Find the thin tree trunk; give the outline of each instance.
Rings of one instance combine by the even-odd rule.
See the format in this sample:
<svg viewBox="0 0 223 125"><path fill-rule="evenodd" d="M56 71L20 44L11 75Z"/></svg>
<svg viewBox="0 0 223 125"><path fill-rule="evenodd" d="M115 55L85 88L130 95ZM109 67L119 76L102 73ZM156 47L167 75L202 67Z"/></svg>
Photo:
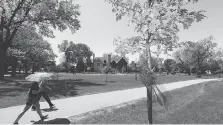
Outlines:
<svg viewBox="0 0 223 125"><path fill-rule="evenodd" d="M135 80L137 80L137 72L135 72Z"/></svg>
<svg viewBox="0 0 223 125"><path fill-rule="evenodd" d="M152 124L152 85L148 87L147 88L147 99L148 113L148 119L150 124ZM150 47L151 47L149 43L149 38L148 40L147 38L148 41L146 41L146 51L147 63L147 67L150 72L152 68L151 63L151 56Z"/></svg>
<svg viewBox="0 0 223 125"><path fill-rule="evenodd" d="M34 74L35 70L35 63L33 63L32 66L32 74Z"/></svg>
<svg viewBox="0 0 223 125"><path fill-rule="evenodd" d="M21 71L22 67L20 63L19 68L19 74L21 74Z"/></svg>
<svg viewBox="0 0 223 125"><path fill-rule="evenodd" d="M0 80L4 80L5 69L6 63L5 64L6 58L6 54L7 50L5 46L1 45L0 48Z"/></svg>
<svg viewBox="0 0 223 125"><path fill-rule="evenodd" d="M28 62L26 58L25 63L25 74L27 77L28 73Z"/></svg>
<svg viewBox="0 0 223 125"><path fill-rule="evenodd" d="M12 57L12 68L11 77L15 77L16 76L16 72L17 62L17 58L16 57Z"/></svg>
<svg viewBox="0 0 223 125"><path fill-rule="evenodd" d="M147 87L147 104L148 108L147 106L148 112L148 116L149 124L150 124L154 123L151 121L153 121L152 118L152 86L148 86L150 87Z"/></svg>
<svg viewBox="0 0 223 125"><path fill-rule="evenodd" d="M106 83L107 81L107 72L106 74Z"/></svg>

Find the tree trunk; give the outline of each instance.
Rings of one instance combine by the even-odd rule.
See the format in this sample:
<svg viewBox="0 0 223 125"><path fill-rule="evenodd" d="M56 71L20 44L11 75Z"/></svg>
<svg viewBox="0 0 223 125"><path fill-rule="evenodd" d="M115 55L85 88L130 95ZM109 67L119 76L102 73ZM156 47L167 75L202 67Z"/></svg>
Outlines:
<svg viewBox="0 0 223 125"><path fill-rule="evenodd" d="M137 80L137 72L135 72L135 80Z"/></svg>
<svg viewBox="0 0 223 125"><path fill-rule="evenodd" d="M148 87L147 88L147 99L148 113L148 119L150 124L152 124L152 86ZM151 54L150 47L151 47L149 43L149 38L148 40L147 38L148 41L146 41L146 51L147 63L147 67L150 72L152 68L151 63Z"/></svg>
<svg viewBox="0 0 223 125"><path fill-rule="evenodd" d="M32 74L34 74L35 70L35 63L33 63L32 66Z"/></svg>
<svg viewBox="0 0 223 125"><path fill-rule="evenodd" d="M146 43L146 55L148 64L147 65L148 70L151 71L152 67L151 62L151 57L152 59L150 50L151 48L149 47L151 47L149 43Z"/></svg>
<svg viewBox="0 0 223 125"><path fill-rule="evenodd" d="M20 63L19 68L19 74L21 74L21 71L22 67Z"/></svg>
<svg viewBox="0 0 223 125"><path fill-rule="evenodd" d="M25 65L24 63L25 67L25 74L27 77L28 73L28 62L29 61L25 60Z"/></svg>
<svg viewBox="0 0 223 125"><path fill-rule="evenodd" d="M147 105L148 107L147 106L148 110L148 116L149 124L152 124L152 86L148 86L150 87L147 87Z"/></svg>
<svg viewBox="0 0 223 125"><path fill-rule="evenodd" d="M7 50L5 46L1 45L0 48L0 80L4 80L5 69L6 63L5 64L6 58L6 54Z"/></svg>
<svg viewBox="0 0 223 125"><path fill-rule="evenodd" d="M15 77L16 76L16 72L17 62L17 58L16 57L12 57L12 68L11 77Z"/></svg>

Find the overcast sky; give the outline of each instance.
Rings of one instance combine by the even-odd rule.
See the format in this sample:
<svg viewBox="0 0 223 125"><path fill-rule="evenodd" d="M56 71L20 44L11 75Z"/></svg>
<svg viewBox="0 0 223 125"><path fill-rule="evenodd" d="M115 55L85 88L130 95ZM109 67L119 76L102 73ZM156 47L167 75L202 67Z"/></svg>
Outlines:
<svg viewBox="0 0 223 125"><path fill-rule="evenodd" d="M74 41L76 43L83 43L88 45L95 54L97 58L98 57L102 56L103 53L107 53L114 52L115 48L113 45L113 39L117 36L126 37L130 37L135 35L132 28L127 26L128 20L124 19L116 23L115 15L112 11L112 6L103 0L75 0L73 1L81 6L80 10L81 14L80 19L81 24L81 28L75 34L71 34L68 30L63 32L55 31L56 38L52 39L47 39L52 45L53 50L56 54L60 54L59 53L57 46L64 40ZM222 44L223 36L223 21L223 16L222 14L223 10L222 6L223 4L223 0L199 0L198 4L190 5L188 8L191 10L204 10L208 11L205 14L208 18L199 23L195 23L191 28L187 30L183 30L179 33L180 41L184 41L188 40L195 41L210 36L208 35L213 35L217 42L219 46L223 48L223 42ZM130 60L135 60L137 56L129 56Z"/></svg>

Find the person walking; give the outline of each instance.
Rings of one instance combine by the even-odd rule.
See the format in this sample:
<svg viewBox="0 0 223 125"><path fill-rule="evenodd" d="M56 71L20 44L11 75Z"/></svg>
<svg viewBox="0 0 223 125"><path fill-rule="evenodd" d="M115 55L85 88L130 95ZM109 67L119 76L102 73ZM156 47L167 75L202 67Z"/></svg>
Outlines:
<svg viewBox="0 0 223 125"><path fill-rule="evenodd" d="M41 120L47 119L48 115L44 116L43 116L41 112L38 98L38 94L39 94L41 89L38 84L38 82L34 82L34 84L33 82L27 94L27 99L26 104L23 110L18 116L14 122L14 124L18 124L19 121L25 113L29 110L32 105L36 105L35 106L37 110L36 110L38 114L39 115Z"/></svg>
<svg viewBox="0 0 223 125"><path fill-rule="evenodd" d="M38 102L42 96L43 96L45 100L46 100L49 105L50 109L56 108L55 107L55 106L51 101L48 95L47 91L51 91L51 89L47 84L47 79L45 79L41 81L39 85L40 89L41 87L40 92L38 98ZM32 110L36 110L37 109L35 105L33 105L32 108Z"/></svg>

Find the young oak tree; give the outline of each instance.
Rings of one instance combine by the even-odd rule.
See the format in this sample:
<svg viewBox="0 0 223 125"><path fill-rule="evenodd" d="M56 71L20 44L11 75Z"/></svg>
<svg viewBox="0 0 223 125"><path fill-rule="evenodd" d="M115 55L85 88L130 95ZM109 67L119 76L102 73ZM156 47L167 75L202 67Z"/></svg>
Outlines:
<svg viewBox="0 0 223 125"><path fill-rule="evenodd" d="M18 31L19 29L23 29L24 27L28 27L32 26L35 27L38 32L43 35L47 37L54 37L53 33L53 29L57 29L61 31L62 31L68 28L74 33L80 28L80 22L78 18L80 14L79 9L79 5L75 4L73 4L72 0L1 0L0 3L0 80L4 79L4 72L6 53L8 48L12 45L13 39Z"/></svg>
<svg viewBox="0 0 223 125"><path fill-rule="evenodd" d="M192 23L201 21L205 16L201 13L204 11L195 11L189 12L187 9L183 8L183 6L192 2L197 2L197 0L192 1L188 0L147 0L143 1L135 0L105 0L112 4L113 8L112 10L116 15L116 21L121 20L123 16L127 16L130 18L129 22L135 29L135 31L140 35L126 39L122 39L119 37L115 39L116 46L123 45L131 52L134 53L139 51L146 50L147 69L150 73L152 68L151 65L151 46L159 44L168 47L166 48L171 48L176 45L179 39L177 35L181 28L182 27L186 29L190 27ZM152 86L149 86L147 92L149 99L149 111L148 115L150 124L152 121Z"/></svg>

